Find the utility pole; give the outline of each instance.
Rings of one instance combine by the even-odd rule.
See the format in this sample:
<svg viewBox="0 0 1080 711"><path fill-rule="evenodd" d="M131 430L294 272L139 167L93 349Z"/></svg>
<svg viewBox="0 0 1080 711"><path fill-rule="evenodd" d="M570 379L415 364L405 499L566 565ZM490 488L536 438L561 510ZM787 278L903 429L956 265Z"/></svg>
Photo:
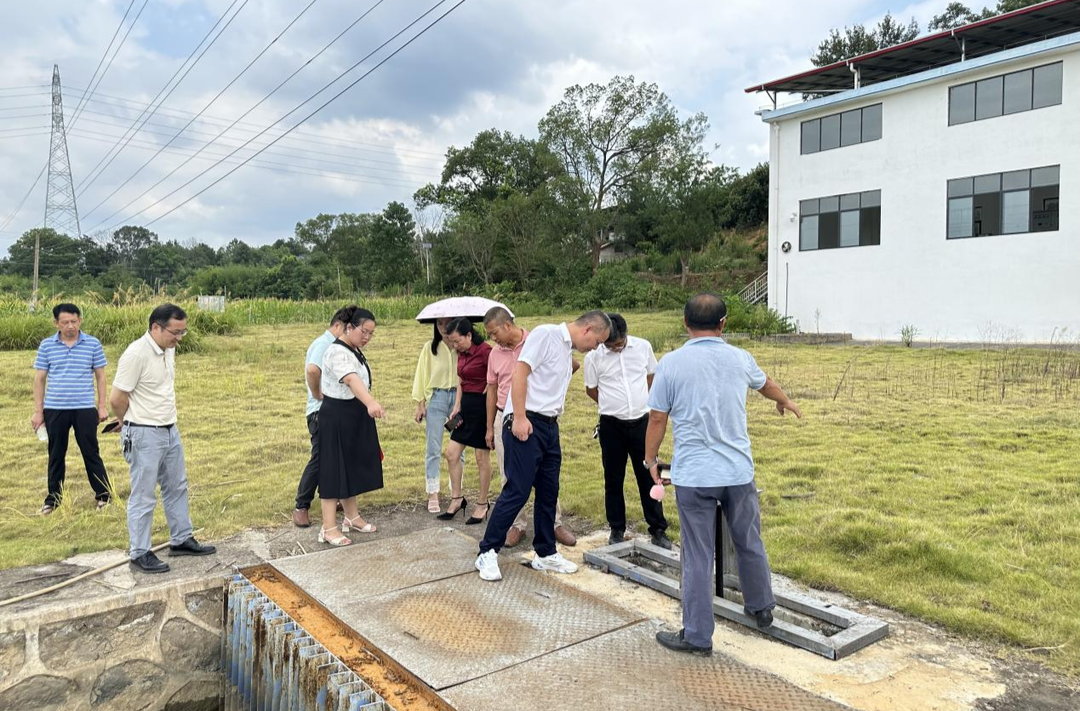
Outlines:
<svg viewBox="0 0 1080 711"><path fill-rule="evenodd" d="M53 229L57 232L78 239L81 235L65 131L60 75L58 66L54 65L52 84L52 126L48 170L47 190L44 221L44 227ZM39 282L39 269L40 237L36 236L35 241L34 276L31 309L36 308Z"/></svg>

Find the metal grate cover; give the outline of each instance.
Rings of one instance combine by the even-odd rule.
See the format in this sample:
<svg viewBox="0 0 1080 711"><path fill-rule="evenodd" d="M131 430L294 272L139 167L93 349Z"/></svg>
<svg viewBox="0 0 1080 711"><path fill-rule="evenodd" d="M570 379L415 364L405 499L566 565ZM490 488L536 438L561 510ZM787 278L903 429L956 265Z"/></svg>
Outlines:
<svg viewBox="0 0 1080 711"><path fill-rule="evenodd" d="M808 693L775 676L746 666L720 654L706 658L672 652L661 647L653 638L659 627L655 622L642 622L487 676L440 692L455 708L473 711L547 711L552 708L602 710L646 709L654 711L842 711L846 707ZM513 690L513 702L507 702L507 690Z"/></svg>
<svg viewBox="0 0 1080 711"><path fill-rule="evenodd" d="M475 571L474 562L478 551L476 541L452 529L438 528L424 530L404 536L374 540L306 555L272 561L271 565L335 614L362 599L468 572Z"/></svg>
<svg viewBox="0 0 1080 711"><path fill-rule="evenodd" d="M511 666L624 626L642 618L638 615L584 594L554 580L547 574L503 561L504 579L496 583L484 582L475 574L458 576L367 599L360 605L350 605L345 609L329 608L331 612L436 690L441 689Z"/></svg>

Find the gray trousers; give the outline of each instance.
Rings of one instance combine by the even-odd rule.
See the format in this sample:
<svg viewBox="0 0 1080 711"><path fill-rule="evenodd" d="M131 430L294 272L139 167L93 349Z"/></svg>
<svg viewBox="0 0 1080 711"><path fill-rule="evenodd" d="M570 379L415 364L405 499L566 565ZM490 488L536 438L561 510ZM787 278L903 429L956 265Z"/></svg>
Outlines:
<svg viewBox="0 0 1080 711"><path fill-rule="evenodd" d="M156 504L156 488L160 483L162 503L170 531L170 545L178 545L192 536L192 525L189 512L184 454L178 429L175 425L167 429L124 425L121 440L124 456L130 468L131 489L127 510L130 545L129 555L134 560L151 549L151 535L154 511Z"/></svg>
<svg viewBox="0 0 1080 711"><path fill-rule="evenodd" d="M724 487L676 487L677 507L680 515L684 638L690 644L710 648L715 624L712 603L715 593L715 547L718 504L722 507L737 554L739 578L746 608L752 612L774 608L776 603L771 586L771 573L760 532L760 511L755 482L743 485Z"/></svg>

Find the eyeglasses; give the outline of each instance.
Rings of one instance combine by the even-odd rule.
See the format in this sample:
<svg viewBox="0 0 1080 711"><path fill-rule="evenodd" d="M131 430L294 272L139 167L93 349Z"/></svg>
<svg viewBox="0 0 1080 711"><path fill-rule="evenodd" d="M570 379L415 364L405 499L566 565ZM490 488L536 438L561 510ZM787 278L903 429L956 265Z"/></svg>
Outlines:
<svg viewBox="0 0 1080 711"><path fill-rule="evenodd" d="M361 328L359 329L353 329L355 330L359 330L361 334L365 336L370 339L374 334L374 330L370 330L365 328Z"/></svg>
<svg viewBox="0 0 1080 711"><path fill-rule="evenodd" d="M163 329L171 334L177 338L181 338L185 337L188 333L187 329L178 332L167 328L168 327L162 327Z"/></svg>

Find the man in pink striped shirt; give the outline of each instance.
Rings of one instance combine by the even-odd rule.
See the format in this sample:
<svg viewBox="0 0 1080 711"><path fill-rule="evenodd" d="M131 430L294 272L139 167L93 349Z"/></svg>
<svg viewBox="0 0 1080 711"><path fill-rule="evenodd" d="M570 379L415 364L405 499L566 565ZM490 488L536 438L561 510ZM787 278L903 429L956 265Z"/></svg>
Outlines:
<svg viewBox="0 0 1080 711"><path fill-rule="evenodd" d="M502 431L504 408L510 390L513 371L529 332L515 323L513 317L504 307L494 307L485 314L484 325L488 335L496 342L497 347L492 349L488 360L487 383L491 386L487 390L487 444L494 448L502 480L506 481L502 437L495 434ZM505 548L519 545L527 530L527 521L523 507L507 534ZM558 542L568 546L576 545L576 537L561 520L561 507L557 502L555 518L555 537ZM574 371L579 366L575 360Z"/></svg>

